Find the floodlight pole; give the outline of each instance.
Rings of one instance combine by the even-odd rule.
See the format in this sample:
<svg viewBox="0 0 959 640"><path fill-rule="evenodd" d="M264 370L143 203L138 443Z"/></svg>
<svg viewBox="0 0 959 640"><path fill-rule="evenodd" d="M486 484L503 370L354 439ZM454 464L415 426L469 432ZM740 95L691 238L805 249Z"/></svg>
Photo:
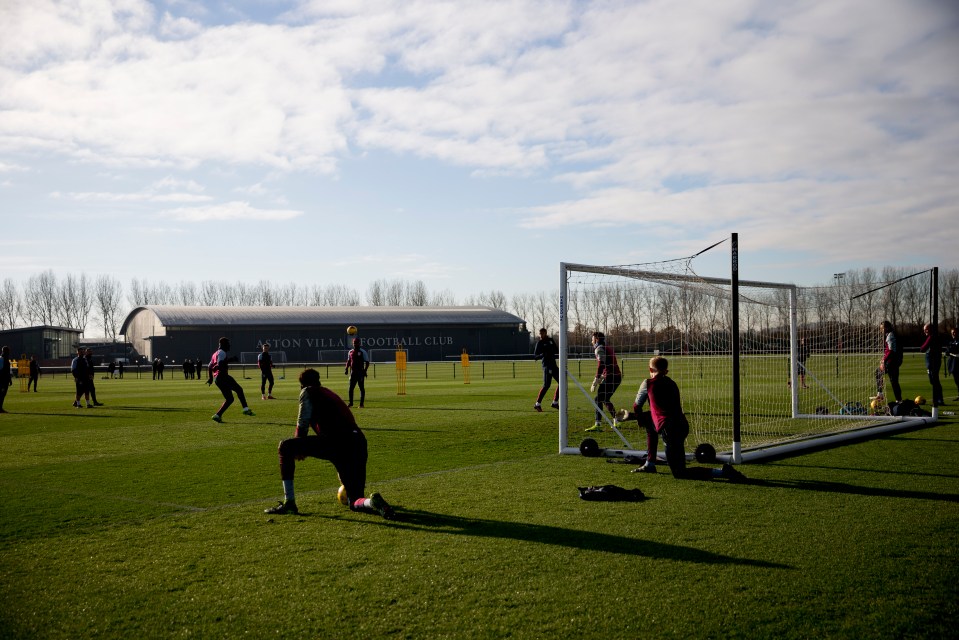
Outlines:
<svg viewBox="0 0 959 640"><path fill-rule="evenodd" d="M733 440L732 463L740 463L742 459L741 448L741 398L740 375L740 339L739 316L739 268L738 233L731 233L731 282L732 366L732 416Z"/></svg>

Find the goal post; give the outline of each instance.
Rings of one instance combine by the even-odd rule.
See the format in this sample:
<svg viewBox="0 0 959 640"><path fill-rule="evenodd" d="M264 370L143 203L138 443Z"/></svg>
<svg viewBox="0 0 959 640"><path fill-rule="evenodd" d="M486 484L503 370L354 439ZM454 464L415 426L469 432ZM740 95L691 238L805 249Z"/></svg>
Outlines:
<svg viewBox="0 0 959 640"><path fill-rule="evenodd" d="M649 358L660 354L669 360L669 375L678 383L691 429L686 452L705 442L714 446L723 461L746 462L919 424L931 419L892 417L883 402L874 403L882 378L876 375L883 348L877 320L864 314L864 321L852 322L842 312L851 304L848 292L838 287L801 287L789 283L739 280L737 237L731 237L731 268L728 277L701 277L692 268L693 257L650 264L607 266L561 263L559 305L560 372L559 452L576 454L583 439L592 437L607 456L645 455L645 433L635 421L617 423L611 414L596 404L589 388L597 367L589 339L593 331L602 331L616 353L624 380L611 399L617 409L631 409L641 381L648 377ZM603 418L601 432L588 432L598 408Z"/></svg>

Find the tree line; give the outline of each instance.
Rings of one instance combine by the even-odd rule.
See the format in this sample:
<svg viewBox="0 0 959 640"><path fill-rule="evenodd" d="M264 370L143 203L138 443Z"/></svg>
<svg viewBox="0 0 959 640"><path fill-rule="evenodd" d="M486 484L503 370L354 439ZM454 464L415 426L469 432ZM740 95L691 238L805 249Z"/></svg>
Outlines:
<svg viewBox="0 0 959 640"><path fill-rule="evenodd" d="M0 330L45 325L79 328L87 334L94 329L100 330L107 339L116 340L125 317L133 308L148 305L223 306L390 306L435 307L463 305L487 306L510 312L539 326L556 327L555 292L507 295L497 290L470 295L460 302L450 290L430 291L424 282L399 279L381 279L371 282L363 294L351 287L334 283L323 285L277 284L263 279L255 284L209 280L198 283L187 281L176 283L135 278L125 287L119 279L109 275L88 276L83 273L59 277L50 269L18 282L6 277L0 285Z"/></svg>
<svg viewBox="0 0 959 640"><path fill-rule="evenodd" d="M557 290L507 295L496 289L469 295L460 302L450 290L431 291L421 280L381 279L371 282L364 293L343 284L278 284L265 280L255 283L212 281L171 283L133 278L126 288L120 280L110 275L67 274L61 278L49 270L27 277L21 284L8 277L0 285L0 329L45 325L101 330L106 338L116 340L124 318L135 307L149 305L226 306L432 306L481 305L507 311L525 320L534 335L541 326L553 334L558 328ZM585 334L598 329L608 334L619 332L702 331L719 325L729 303L705 288L619 281L599 284L570 292L569 302L570 325ZM799 321L801 325L832 322L871 325L887 319L906 330L918 329L931 320L929 276L905 277L914 272L898 267L852 269L836 276L834 282L800 289ZM754 303L745 305L741 320L746 331L788 326L788 292L782 289L760 292L740 291ZM959 323L959 269L951 268L939 272L939 318L942 331Z"/></svg>

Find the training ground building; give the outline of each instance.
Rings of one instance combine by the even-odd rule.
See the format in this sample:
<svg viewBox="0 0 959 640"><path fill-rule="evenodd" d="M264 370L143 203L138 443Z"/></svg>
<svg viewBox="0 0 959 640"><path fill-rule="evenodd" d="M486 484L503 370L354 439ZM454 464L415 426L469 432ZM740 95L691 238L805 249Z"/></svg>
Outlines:
<svg viewBox="0 0 959 640"><path fill-rule="evenodd" d="M504 311L482 306L445 307L389 307L385 306L353 307L229 307L153 305L134 308L124 321L120 331L142 363L158 358L165 362L174 363L200 358L206 363L217 348L219 337L228 337L231 342L231 353L245 363L253 364L264 343L270 343L275 362L344 362L353 337L359 337L374 362L392 362L399 347L406 348L408 361L440 361L460 357L464 351L474 358L527 357L530 351L530 336L523 319ZM356 336L347 335L348 326L358 327Z"/></svg>
<svg viewBox="0 0 959 640"><path fill-rule="evenodd" d="M0 331L0 345L5 345L11 348L12 359L19 359L22 355L27 359L34 355L40 365L68 364L76 354L76 349L80 342L81 330L56 326L43 325L38 326Z"/></svg>

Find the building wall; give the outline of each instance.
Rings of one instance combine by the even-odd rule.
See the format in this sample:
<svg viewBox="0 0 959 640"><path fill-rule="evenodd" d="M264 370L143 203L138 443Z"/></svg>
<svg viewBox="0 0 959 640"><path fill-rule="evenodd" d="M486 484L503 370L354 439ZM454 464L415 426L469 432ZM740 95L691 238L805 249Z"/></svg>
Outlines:
<svg viewBox="0 0 959 640"><path fill-rule="evenodd" d="M5 345L10 347L13 357L19 359L22 354L27 357L36 356L38 362L52 364L72 358L75 354L75 349L79 342L80 330L59 327L40 326L27 328L0 331L0 346Z"/></svg>
<svg viewBox="0 0 959 640"><path fill-rule="evenodd" d="M222 336L229 337L232 345L231 354L238 357L244 352L260 352L265 341L270 343L272 352L284 352L288 362L311 362L342 361L351 347L351 338L339 327L314 326L308 327L240 327L166 328L162 335L151 335L140 341L143 346L139 353L146 361L158 357L167 362L181 362L186 359L208 362ZM529 353L529 332L520 330L516 325L504 326L484 326L406 327L399 329L384 327L365 329L357 336L378 361L393 360L398 344L403 343L410 361L436 361L459 357L465 348L470 355L503 356Z"/></svg>

